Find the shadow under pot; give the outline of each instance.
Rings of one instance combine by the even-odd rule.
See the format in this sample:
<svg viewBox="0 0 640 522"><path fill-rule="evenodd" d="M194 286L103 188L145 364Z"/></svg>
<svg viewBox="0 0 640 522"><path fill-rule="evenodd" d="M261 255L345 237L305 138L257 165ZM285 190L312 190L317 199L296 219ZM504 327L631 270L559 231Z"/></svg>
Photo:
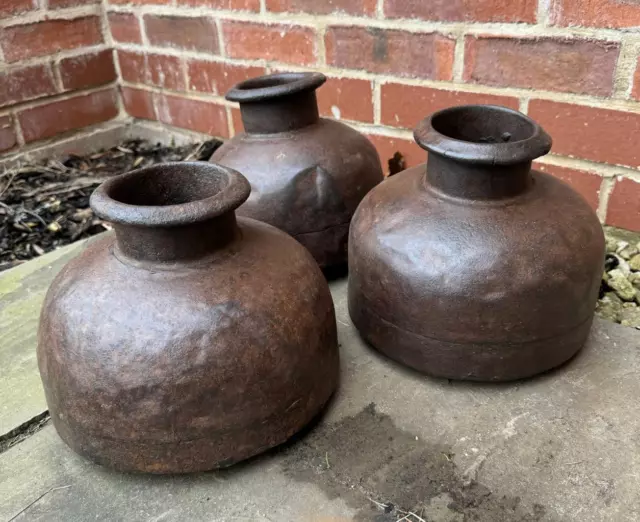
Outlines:
<svg viewBox="0 0 640 522"><path fill-rule="evenodd" d="M49 410L58 433L71 448L94 461L119 470L158 473L186 473L224 467L257 454L286 441L313 419L328 401L337 384L339 364L335 316L331 296L324 277L309 253L289 236L271 226L249 219L236 219L234 210L249 196L250 186L244 177L231 169L207 163L170 163L118 176L101 185L90 198L93 211L114 224L115 232L88 244L81 254L65 266L49 288L42 310L38 341L38 361Z"/></svg>
<svg viewBox="0 0 640 522"><path fill-rule="evenodd" d="M528 377L558 366L572 357L585 344L592 322L603 268L604 238L598 218L584 198L559 179L531 169L533 160L550 152L551 138L533 121L519 112L497 106L462 106L443 110L424 120L415 131L416 142L429 152L427 164L396 174L370 192L360 205L352 222L349 249L349 312L362 337L383 354L422 373L444 378L486 381L506 381Z"/></svg>
<svg viewBox="0 0 640 522"><path fill-rule="evenodd" d="M316 91L326 80L325 75L314 73L283 73L260 77L240 83L227 94L227 99L239 103L245 131L222 145L214 154L211 161L237 169L245 175L251 184L252 192L247 202L238 209L238 213L270 224L290 234L308 249L322 268L344 264L347 259L347 245L349 224L357 206L368 191L382 181L383 173L377 152L369 140L353 129L339 122L319 117Z"/></svg>

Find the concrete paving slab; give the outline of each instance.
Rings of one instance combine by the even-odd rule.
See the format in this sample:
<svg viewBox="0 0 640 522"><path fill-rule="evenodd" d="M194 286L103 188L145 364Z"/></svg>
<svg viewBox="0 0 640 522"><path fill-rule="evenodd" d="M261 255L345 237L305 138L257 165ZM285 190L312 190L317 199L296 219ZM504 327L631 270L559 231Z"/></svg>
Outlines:
<svg viewBox="0 0 640 522"><path fill-rule="evenodd" d="M640 521L640 417L636 400L640 393L640 332L597 319L587 346L576 358L562 368L538 378L513 384L489 385L450 382L422 377L381 357L365 346L350 322L346 308L346 280L331 284L337 312L342 362L341 386L324 417L299 440L230 470L180 477L154 477L118 474L86 462L66 448L50 425L0 455L0 519L21 521L42 520L177 521L377 521L530 521Z"/></svg>
<svg viewBox="0 0 640 522"><path fill-rule="evenodd" d="M64 247L4 272L0 273L0 436L47 410L37 366L36 354L37 328L41 305L50 282L66 262L78 254L84 246L83 242Z"/></svg>

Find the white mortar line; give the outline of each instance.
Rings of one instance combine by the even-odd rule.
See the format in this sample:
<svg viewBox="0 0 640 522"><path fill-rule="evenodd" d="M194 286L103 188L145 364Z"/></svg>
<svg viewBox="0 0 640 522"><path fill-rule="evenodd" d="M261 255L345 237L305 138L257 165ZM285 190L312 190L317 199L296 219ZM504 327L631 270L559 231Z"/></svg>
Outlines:
<svg viewBox="0 0 640 522"><path fill-rule="evenodd" d="M614 75L614 86L612 98L630 99L633 87L635 70L638 62L638 56L640 49L640 43L636 41L630 41L625 38L622 42L619 56Z"/></svg>
<svg viewBox="0 0 640 522"><path fill-rule="evenodd" d="M301 13L279 13L275 12L257 13L200 7L189 8L168 6L144 5L138 6L112 5L109 10L121 12L135 12L186 17L203 16L213 16L225 20L252 22L266 24L300 25L314 27L325 25L372 27L422 33L436 32L460 34L492 34L501 36L528 37L537 38L541 37L572 38L577 37L619 42L624 37L634 38L640 40L640 29L610 29L583 27L562 27L517 23L478 23L427 21L415 19L382 19L367 17L360 17L343 14L316 15Z"/></svg>
<svg viewBox="0 0 640 522"><path fill-rule="evenodd" d="M463 33L457 37L454 51L453 74L453 80L455 81L462 82L464 73L465 49L465 37Z"/></svg>
<svg viewBox="0 0 640 522"><path fill-rule="evenodd" d="M317 64L321 66L326 66L327 62L326 55L326 49L325 40L326 30L326 26L322 25L316 32L316 47L315 52Z"/></svg>
<svg viewBox="0 0 640 522"><path fill-rule="evenodd" d="M550 21L550 17L551 3L554 0L538 0L537 19L537 24L544 27L548 26Z"/></svg>
<svg viewBox="0 0 640 522"><path fill-rule="evenodd" d="M52 11L36 10L0 20L0 27L6 28L16 26L27 25L44 21L65 20L70 20L90 16L100 16L100 4L58 9Z"/></svg>
<svg viewBox="0 0 640 522"><path fill-rule="evenodd" d="M609 200L615 186L616 182L616 178L603 178L599 191L599 202L597 212L598 217L602 223L606 223L606 218L608 207Z"/></svg>
<svg viewBox="0 0 640 522"><path fill-rule="evenodd" d="M80 56L86 54L92 54L111 48L102 42L101 44L73 49L65 50L56 52L54 55L50 55L35 57L20 61L2 65L2 71L7 72L37 65L46 65L52 60L52 56L62 59L67 58Z"/></svg>
<svg viewBox="0 0 640 522"><path fill-rule="evenodd" d="M108 21L107 11L108 9L108 0L101 0L100 7L101 5L101 15L103 34L104 42L111 47L115 46L114 45L114 41L110 29L110 25Z"/></svg>
<svg viewBox="0 0 640 522"><path fill-rule="evenodd" d="M187 60L183 59L180 60L180 65L181 73L184 83L185 91L189 92L190 90L191 85L190 78L188 72Z"/></svg>
<svg viewBox="0 0 640 522"><path fill-rule="evenodd" d="M13 127L19 149L22 149L25 145L25 141L20 124L19 123L17 113L13 112L8 115L12 118Z"/></svg>
<svg viewBox="0 0 640 522"><path fill-rule="evenodd" d="M225 106L234 107L238 106L233 102L227 101L223 95L216 95L208 93L193 91L188 92L184 91L174 91L166 88L145 84L139 84L123 81L123 86L146 91L155 94L177 97L198 101L211 102Z"/></svg>
<svg viewBox="0 0 640 522"><path fill-rule="evenodd" d="M232 114L232 109L230 106L226 106L225 109L227 117L228 129L229 136L231 137L235 136L235 131L233 119Z"/></svg>
<svg viewBox="0 0 640 522"><path fill-rule="evenodd" d="M615 165L576 158L569 156L556 155L552 153L536 160L538 162L551 165L585 171L593 173L603 177L607 177L611 178L619 176L629 178L640 179L640 171L628 166Z"/></svg>
<svg viewBox="0 0 640 522"><path fill-rule="evenodd" d="M383 19L385 18L384 9L384 0L377 0L376 7L376 18L379 19Z"/></svg>
<svg viewBox="0 0 640 522"><path fill-rule="evenodd" d="M366 134L371 134L379 136L408 140L413 142L414 140L412 131L392 128L379 125L363 123L361 122L351 122L350 126Z"/></svg>
<svg viewBox="0 0 640 522"><path fill-rule="evenodd" d="M49 71L59 92L65 91L63 83L59 66L61 59L60 57L56 57L53 61L45 66Z"/></svg>
<svg viewBox="0 0 640 522"><path fill-rule="evenodd" d="M373 114L374 124L381 124L381 89L380 82L376 80L373 80L372 98L373 108Z"/></svg>
<svg viewBox="0 0 640 522"><path fill-rule="evenodd" d="M264 14L267 13L266 0L260 0L260 14Z"/></svg>
<svg viewBox="0 0 640 522"><path fill-rule="evenodd" d="M519 111L524 114L528 114L528 110L529 106L530 98L526 97L522 97L519 101Z"/></svg>
<svg viewBox="0 0 640 522"><path fill-rule="evenodd" d="M223 58L227 56L226 51L225 41L223 33L223 27L220 19L216 18L215 21L217 37L219 49L219 55Z"/></svg>
<svg viewBox="0 0 640 522"><path fill-rule="evenodd" d="M141 36L142 44L147 47L151 45L150 44L147 34L146 28L146 24L144 19L144 15L141 13L134 13L139 26Z"/></svg>

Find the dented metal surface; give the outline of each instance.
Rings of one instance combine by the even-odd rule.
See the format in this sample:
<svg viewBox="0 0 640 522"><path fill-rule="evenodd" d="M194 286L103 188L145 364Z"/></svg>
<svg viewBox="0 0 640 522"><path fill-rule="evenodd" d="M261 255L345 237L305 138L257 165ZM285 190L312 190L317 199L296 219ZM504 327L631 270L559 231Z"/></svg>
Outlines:
<svg viewBox="0 0 640 522"><path fill-rule="evenodd" d="M266 222L289 233L307 248L322 268L346 263L348 230L353 213L366 193L384 178L376 149L363 135L341 123L319 117L315 90L326 81L324 75L316 73L283 73L256 78L239 84L227 94L227 99L239 102L245 131L224 144L210 160L238 170L246 175L252 186L251 197L238 209L238 214Z"/></svg>

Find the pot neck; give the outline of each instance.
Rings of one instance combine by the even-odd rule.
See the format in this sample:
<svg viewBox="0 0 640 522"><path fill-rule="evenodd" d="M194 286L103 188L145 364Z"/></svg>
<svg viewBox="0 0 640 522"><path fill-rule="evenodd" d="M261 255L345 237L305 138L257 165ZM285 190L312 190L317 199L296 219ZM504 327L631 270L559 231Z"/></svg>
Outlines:
<svg viewBox="0 0 640 522"><path fill-rule="evenodd" d="M211 163L199 162L179 162L162 164L115 177L102 184L91 196L91 206L96 214L113 224L116 236L116 252L121 259L139 263L160 263L193 262L211 256L240 236L234 211L249 197L250 186L246 178L234 170Z"/></svg>
<svg viewBox="0 0 640 522"><path fill-rule="evenodd" d="M327 79L324 75L317 73L280 73L255 78L239 83L227 93L226 98L231 101L239 102L242 120L246 132L252 134L267 134L287 132L318 123L319 114L316 91Z"/></svg>
<svg viewBox="0 0 640 522"><path fill-rule="evenodd" d="M140 263L161 263L194 262L210 257L233 241L238 235L238 230L235 213L230 211L222 216L191 225L172 227L147 227L113 224L116 236L116 246L119 257Z"/></svg>
<svg viewBox="0 0 640 522"><path fill-rule="evenodd" d="M551 139L540 126L523 114L504 107L481 105L472 105L449 108L436 113L421 122L414 133L417 143L429 153L425 178L428 185L440 192L453 197L476 200L496 200L512 198L527 191L532 183L531 167L533 160L548 153L551 147Z"/></svg>
<svg viewBox="0 0 640 522"><path fill-rule="evenodd" d="M245 132L252 134L266 134L286 132L302 128L317 123L319 119L319 114L316 92L302 92L264 101L240 103L240 110Z"/></svg>
<svg viewBox="0 0 640 522"><path fill-rule="evenodd" d="M460 162L431 152L428 156L426 180L429 185L439 191L452 197L472 199L502 199L514 197L527 191L532 183L531 174L532 161L509 165L488 165Z"/></svg>

